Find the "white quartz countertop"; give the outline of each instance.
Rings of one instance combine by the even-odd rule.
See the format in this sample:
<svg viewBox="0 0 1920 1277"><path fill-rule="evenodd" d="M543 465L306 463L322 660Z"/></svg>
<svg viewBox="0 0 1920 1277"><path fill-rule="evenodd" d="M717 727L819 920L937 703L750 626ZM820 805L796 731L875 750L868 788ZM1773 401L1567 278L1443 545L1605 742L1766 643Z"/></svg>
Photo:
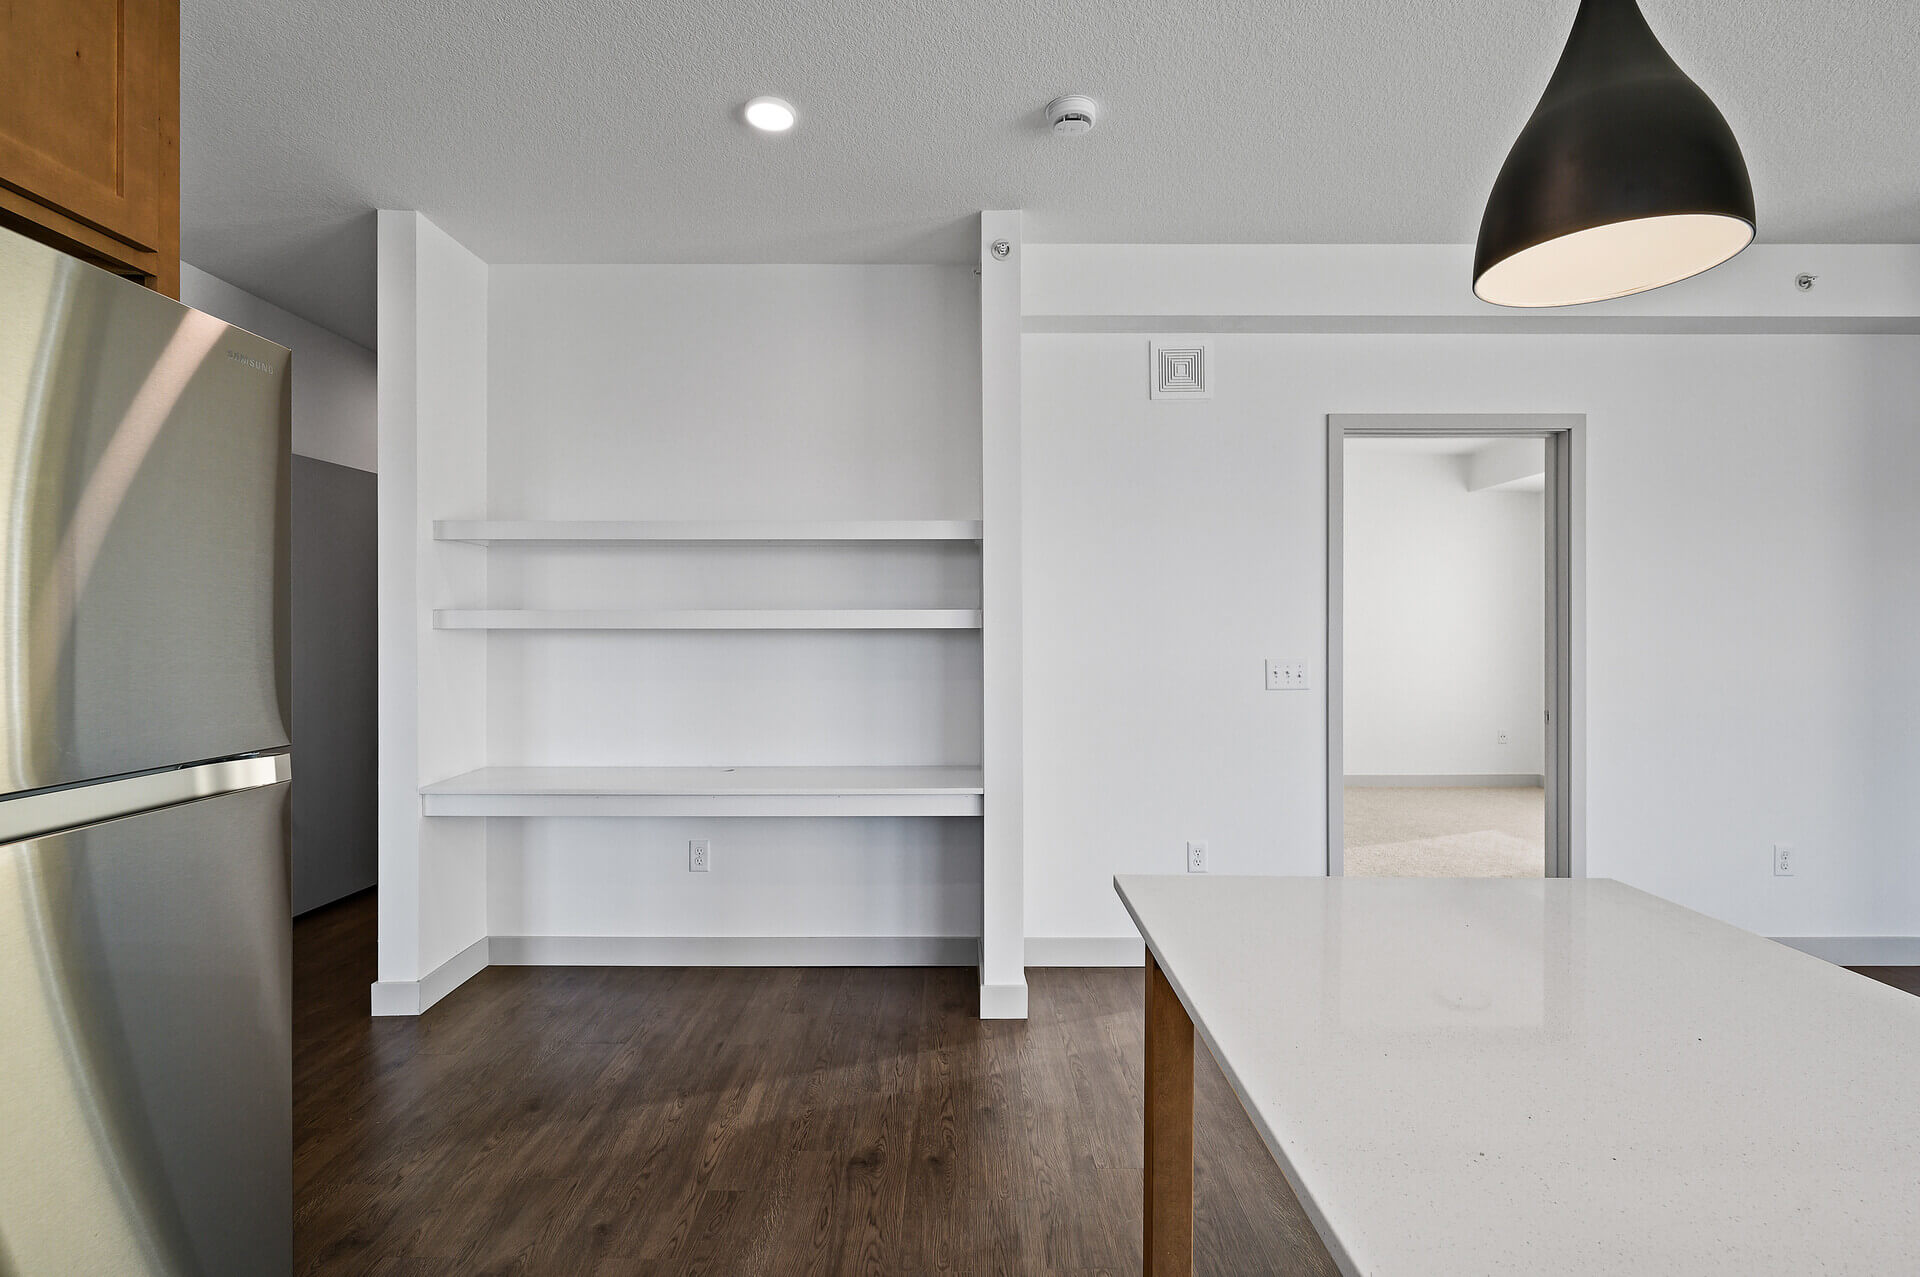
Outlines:
<svg viewBox="0 0 1920 1277"><path fill-rule="evenodd" d="M1503 1274L1920 1274L1920 999L1612 881L1120 876L1114 886L1343 1271L1397 1277Z"/></svg>

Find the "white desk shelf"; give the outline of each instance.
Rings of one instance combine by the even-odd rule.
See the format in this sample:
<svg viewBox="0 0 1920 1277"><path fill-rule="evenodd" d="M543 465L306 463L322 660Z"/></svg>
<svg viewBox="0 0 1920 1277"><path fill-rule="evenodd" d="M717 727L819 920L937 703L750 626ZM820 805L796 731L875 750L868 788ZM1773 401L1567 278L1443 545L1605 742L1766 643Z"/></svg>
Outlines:
<svg viewBox="0 0 1920 1277"><path fill-rule="evenodd" d="M585 817L733 816L979 816L983 809L983 776L979 767L818 766L814 767L493 767L472 771L421 787L423 811L426 816Z"/></svg>
<svg viewBox="0 0 1920 1277"><path fill-rule="evenodd" d="M982 534L979 520L685 521L438 520L433 527L436 540L487 545L505 544L790 543L978 542Z"/></svg>
<svg viewBox="0 0 1920 1277"><path fill-rule="evenodd" d="M982 623L979 609L648 609L580 610L447 609L434 612L435 629L498 630L978 630Z"/></svg>

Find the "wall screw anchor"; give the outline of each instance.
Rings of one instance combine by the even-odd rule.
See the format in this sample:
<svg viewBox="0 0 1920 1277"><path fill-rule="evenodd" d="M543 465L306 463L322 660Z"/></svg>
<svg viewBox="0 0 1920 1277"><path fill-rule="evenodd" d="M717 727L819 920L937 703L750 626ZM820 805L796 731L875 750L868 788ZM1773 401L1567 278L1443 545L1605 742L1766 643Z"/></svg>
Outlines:
<svg viewBox="0 0 1920 1277"><path fill-rule="evenodd" d="M1797 288L1804 292L1812 290L1818 276L1808 273L1802 273L1797 275L1794 282Z"/></svg>
<svg viewBox="0 0 1920 1277"><path fill-rule="evenodd" d="M1012 246L1008 240L995 240L990 247L991 254L998 260L1006 260L1010 255Z"/></svg>

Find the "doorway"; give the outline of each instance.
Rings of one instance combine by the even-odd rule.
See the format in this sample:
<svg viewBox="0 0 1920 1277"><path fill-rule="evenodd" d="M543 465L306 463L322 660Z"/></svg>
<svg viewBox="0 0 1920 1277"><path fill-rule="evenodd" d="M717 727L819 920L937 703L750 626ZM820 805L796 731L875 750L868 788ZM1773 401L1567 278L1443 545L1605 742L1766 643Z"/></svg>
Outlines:
<svg viewBox="0 0 1920 1277"><path fill-rule="evenodd" d="M1582 751L1584 418L1577 415L1338 415L1328 417L1327 872L1359 876L1581 876L1584 872Z"/></svg>

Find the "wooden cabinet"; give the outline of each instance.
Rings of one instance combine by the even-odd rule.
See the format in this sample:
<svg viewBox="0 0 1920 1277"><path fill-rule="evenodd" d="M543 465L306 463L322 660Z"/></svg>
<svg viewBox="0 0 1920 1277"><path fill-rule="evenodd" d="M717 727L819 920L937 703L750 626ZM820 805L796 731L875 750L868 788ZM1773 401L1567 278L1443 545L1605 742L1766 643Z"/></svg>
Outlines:
<svg viewBox="0 0 1920 1277"><path fill-rule="evenodd" d="M0 0L0 223L174 296L178 293L178 175L179 37L178 0Z"/></svg>

